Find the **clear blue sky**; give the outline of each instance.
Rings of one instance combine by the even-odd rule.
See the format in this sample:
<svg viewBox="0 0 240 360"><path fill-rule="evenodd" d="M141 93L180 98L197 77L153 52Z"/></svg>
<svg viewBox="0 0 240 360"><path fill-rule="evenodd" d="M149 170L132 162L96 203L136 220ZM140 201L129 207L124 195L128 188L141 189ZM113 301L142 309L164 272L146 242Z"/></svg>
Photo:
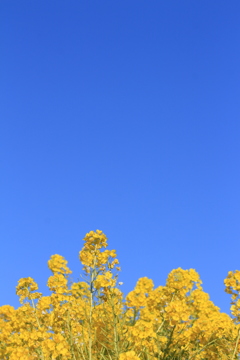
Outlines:
<svg viewBox="0 0 240 360"><path fill-rule="evenodd" d="M52 254L60 254L67 258L77 280L81 271L78 255L85 233L100 228L109 237L109 249L116 249L122 266L121 279L125 293L131 290L139 277L146 276L153 279L156 286L163 285L168 274L174 268L194 268L200 273L205 290L223 311L228 311L230 298L224 291L223 280L230 270L240 269L240 57L240 1L233 1L186 1L159 0L147 1L76 1L29 1L0 0L0 186L1 190L0 213L1 256L0 267L0 304L19 305L14 289L19 278L31 276L39 283L41 291L45 292L47 278L50 274L46 262Z"/></svg>

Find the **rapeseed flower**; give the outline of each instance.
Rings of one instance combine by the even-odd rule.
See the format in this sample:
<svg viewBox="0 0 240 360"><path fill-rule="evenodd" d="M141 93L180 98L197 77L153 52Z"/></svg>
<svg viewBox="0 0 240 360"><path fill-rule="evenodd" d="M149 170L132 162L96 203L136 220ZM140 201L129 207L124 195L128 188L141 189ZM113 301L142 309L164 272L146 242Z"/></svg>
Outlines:
<svg viewBox="0 0 240 360"><path fill-rule="evenodd" d="M83 267L85 277L83 281L69 282L71 271L65 258L58 254L52 255L47 265L51 271L47 284L51 293L48 297L38 292L38 284L30 277L20 279L16 288L21 306L16 309L12 306L6 305L0 307L0 360L7 360L171 360L238 360L240 353L240 271L230 271L225 280L226 292L232 296L231 308L232 316L222 313L203 290L199 274L193 269L186 270L179 268L171 271L164 285L155 287L151 279L143 277L138 280L134 289L124 296L117 286L123 283L118 281L119 262L115 250L108 250L107 236L102 231L98 230L85 234L83 247L79 254Z"/></svg>

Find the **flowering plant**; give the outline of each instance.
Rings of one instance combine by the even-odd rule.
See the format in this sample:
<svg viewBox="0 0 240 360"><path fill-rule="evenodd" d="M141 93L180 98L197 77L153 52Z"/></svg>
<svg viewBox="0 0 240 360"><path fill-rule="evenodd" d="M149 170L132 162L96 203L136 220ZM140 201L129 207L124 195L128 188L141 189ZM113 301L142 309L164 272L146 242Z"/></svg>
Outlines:
<svg viewBox="0 0 240 360"><path fill-rule="evenodd" d="M154 287L153 281L145 277L139 279L134 289L125 298L118 286L118 273L120 269L115 250L107 250L107 237L99 229L86 234L83 247L79 254L85 275L85 281L71 283L68 278L71 271L67 266L68 262L61 255L53 255L48 262L48 266L52 273L47 283L52 295L44 296L38 291L38 284L30 277L20 279L16 289L21 305L17 310L7 304L0 307L0 360L11 360L154 360L231 360L239 358L240 346L240 271L230 272L225 280L226 292L232 295L232 319L229 315L220 312L218 307L213 304L202 288L199 276L195 270L174 269L169 275L165 286Z"/></svg>

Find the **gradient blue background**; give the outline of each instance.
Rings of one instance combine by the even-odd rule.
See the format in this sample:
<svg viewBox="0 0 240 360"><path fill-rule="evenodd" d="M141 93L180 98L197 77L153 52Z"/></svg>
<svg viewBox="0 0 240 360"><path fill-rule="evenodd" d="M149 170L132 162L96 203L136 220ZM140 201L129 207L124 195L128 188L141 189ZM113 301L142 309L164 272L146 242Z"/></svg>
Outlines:
<svg viewBox="0 0 240 360"><path fill-rule="evenodd" d="M139 277L147 276L153 279L156 286L163 285L169 272L175 268L196 269L202 278L204 289L223 311L229 312L230 296L224 293L223 281L229 270L240 269L240 169L239 165L240 147L240 1L174 1L170 0L160 1L61 1L1 0L0 5L0 157L0 184L1 188L0 217L1 258L0 267L0 304L18 305L15 287L19 278L31 276L39 283L41 291L46 292L46 282L50 272L47 267L47 261L52 254L58 253L67 258L76 280L81 272L78 254L86 231L102 229L109 238L109 248L117 250L122 268L120 280L124 282L122 289L126 293L132 289Z"/></svg>

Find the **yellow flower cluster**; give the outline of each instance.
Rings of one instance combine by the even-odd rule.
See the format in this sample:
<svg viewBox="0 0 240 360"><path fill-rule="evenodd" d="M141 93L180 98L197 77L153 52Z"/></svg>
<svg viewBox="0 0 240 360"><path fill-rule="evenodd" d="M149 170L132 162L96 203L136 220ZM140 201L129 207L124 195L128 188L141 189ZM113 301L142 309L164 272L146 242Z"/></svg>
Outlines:
<svg viewBox="0 0 240 360"><path fill-rule="evenodd" d="M120 269L115 250L107 250L107 237L99 229L86 234L83 247L79 254L83 267L85 280L73 283L69 281L70 270L65 259L59 255L53 255L48 262L48 266L52 273L47 283L51 293L48 297L38 292L38 285L31 277L19 279L16 292L22 305L16 309L8 305L0 306L0 360L169 360L230 360L239 359L240 353L240 271L230 272L225 280L226 290L232 297L231 309L232 317L222 312L210 300L208 295L203 291L200 278L195 269L185 270L179 268L171 271L164 286L154 287L153 281L145 277L139 279L134 289L125 298L118 287L118 273Z"/></svg>

